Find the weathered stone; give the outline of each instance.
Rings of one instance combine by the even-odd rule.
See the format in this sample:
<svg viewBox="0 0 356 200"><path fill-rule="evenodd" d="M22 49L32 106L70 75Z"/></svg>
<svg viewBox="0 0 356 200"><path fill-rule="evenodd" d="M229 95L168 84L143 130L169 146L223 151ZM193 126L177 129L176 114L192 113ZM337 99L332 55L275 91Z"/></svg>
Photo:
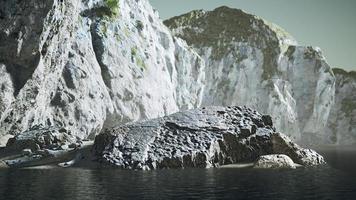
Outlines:
<svg viewBox="0 0 356 200"><path fill-rule="evenodd" d="M162 22L147 0L125 0L110 1L110 7L105 0L42 1L32 0L17 2L7 0L1 1L0 14L0 134L16 135L28 132L30 128L40 124L43 128L66 127L66 134L80 137L80 139L92 139L103 129L122 123L163 116L184 109L194 108L200 106L204 77L203 69L205 65L200 56L181 39L172 37L169 30ZM43 138L47 144L54 139L48 136Z"/></svg>
<svg viewBox="0 0 356 200"><path fill-rule="evenodd" d="M9 167L4 161L0 160L0 169L3 168L8 168Z"/></svg>
<svg viewBox="0 0 356 200"><path fill-rule="evenodd" d="M23 149L22 151L22 155L25 156L31 156L32 154L32 150L30 149Z"/></svg>
<svg viewBox="0 0 356 200"><path fill-rule="evenodd" d="M77 148L79 146L75 143L72 143L67 146L70 148Z"/></svg>
<svg viewBox="0 0 356 200"><path fill-rule="evenodd" d="M45 128L35 127L14 137L9 140L6 146L6 148L10 150L21 151L24 149L29 149L34 152L41 149L54 149L61 148L62 143L72 143L77 140L73 135L69 135L65 132L58 130L63 130L63 128L54 128L56 127L49 128Z"/></svg>
<svg viewBox="0 0 356 200"><path fill-rule="evenodd" d="M257 160L254 165L254 168L274 169L276 168L280 169L281 168L295 169L296 167L292 159L285 155L281 154L273 154L275 155L270 155L260 156Z"/></svg>
<svg viewBox="0 0 356 200"><path fill-rule="evenodd" d="M231 164L241 162L254 162L258 157L262 155L279 153L288 155L297 163L307 166L316 166L324 163L322 156L314 152L304 149L293 143L285 136L279 133L274 132L274 128L269 126L257 127L254 121L262 120L262 116L258 113L246 107L207 107L203 109L197 109L180 112L161 118L139 122L129 123L104 132L96 137L93 148L93 152L98 162L126 169L141 169L182 168L197 167L202 168L217 167L221 165ZM241 113L243 117L236 121L236 113ZM250 127L256 127L254 133L250 132ZM245 134L249 133L243 137L239 136ZM302 152L308 152L303 155Z"/></svg>
<svg viewBox="0 0 356 200"><path fill-rule="evenodd" d="M263 115L262 118L263 121L266 126L271 126L272 127L273 126L272 117L268 115Z"/></svg>
<svg viewBox="0 0 356 200"><path fill-rule="evenodd" d="M278 133L273 133L271 136L272 143L273 145L273 149L274 153L281 154L285 154L289 156L295 163L306 166L313 166L325 163L324 158L312 149L308 149L302 148L291 140L286 136L282 134Z"/></svg>

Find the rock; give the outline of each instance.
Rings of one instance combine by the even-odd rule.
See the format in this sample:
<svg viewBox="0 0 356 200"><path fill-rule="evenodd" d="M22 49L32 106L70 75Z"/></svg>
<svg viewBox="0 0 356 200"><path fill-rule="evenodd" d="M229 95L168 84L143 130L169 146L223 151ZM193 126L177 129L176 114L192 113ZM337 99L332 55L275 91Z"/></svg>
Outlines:
<svg viewBox="0 0 356 200"><path fill-rule="evenodd" d="M310 150L305 150L289 140L290 139L282 134L274 132L274 127L267 126L257 127L255 122L262 120L262 115L257 112L245 107L235 107L206 107L202 109L195 109L180 112L161 118L139 122L125 124L104 132L96 137L94 145L92 150L97 161L106 164L125 169L139 169L146 170L151 169L174 168L193 168L191 167L203 168L218 167L222 165L232 164L244 162L254 162L259 156L269 154L284 154L290 157L295 162L307 166L316 166L325 163L322 156ZM250 132L243 137L239 136L251 127L256 127L255 133ZM238 114L242 116L238 120L235 116Z"/></svg>
<svg viewBox="0 0 356 200"><path fill-rule="evenodd" d="M69 161L60 163L58 163L58 166L65 168L70 167L77 163L78 161L82 159L82 157L83 157L81 153L79 153L81 152L77 153L73 159Z"/></svg>
<svg viewBox="0 0 356 200"><path fill-rule="evenodd" d="M23 149L22 151L22 155L25 156L31 156L32 154L32 150L30 149Z"/></svg>
<svg viewBox="0 0 356 200"><path fill-rule="evenodd" d="M244 12L244 11L223 6L211 11L198 10L164 21L167 26L172 30L173 35L185 39L206 62L205 75L206 83L203 95L202 106L213 105L245 105L272 116L276 128L290 137L294 140L312 143L323 141L326 136L324 131L335 94L335 78L331 69L319 48L299 46L294 38L283 29L259 17Z"/></svg>
<svg viewBox="0 0 356 200"><path fill-rule="evenodd" d="M268 115L263 115L262 118L262 120L266 126L271 126L272 127L273 126L272 117Z"/></svg>
<svg viewBox="0 0 356 200"><path fill-rule="evenodd" d="M92 139L103 129L110 128L117 124L157 117L176 112L180 109L194 108L200 105L204 79L204 60L181 39L173 37L147 0L112 0L109 6L105 0L44 1L29 0L25 2L1 1L0 34L1 38L0 47L0 130L1 136L6 134L15 135L28 132L30 128L40 124L42 128L65 127L67 135L77 136L81 139Z"/></svg>
<svg viewBox="0 0 356 200"><path fill-rule="evenodd" d="M336 85L335 83L336 90L335 103L331 111L328 120L327 127L325 131L325 137L323 143L327 143L341 145L356 145L356 81L356 72L354 71L347 72L341 69L333 69L336 79Z"/></svg>
<svg viewBox="0 0 356 200"><path fill-rule="evenodd" d="M278 168L282 168L295 169L296 167L292 159L289 157L285 155L281 154L276 154L272 155L268 155L260 156L257 160L254 165L254 168L258 168L269 169L269 168L273 169Z"/></svg>
<svg viewBox="0 0 356 200"><path fill-rule="evenodd" d="M25 149L29 149L33 152L42 149L50 149L54 150L60 148L61 148L62 144L68 142L68 143L73 142L77 139L71 135L69 135L65 132L58 130L63 130L63 128L55 128L57 127L48 128L34 127L29 130L17 135L9 140L6 146L6 148L10 150L21 151Z"/></svg>
<svg viewBox="0 0 356 200"><path fill-rule="evenodd" d="M0 169L4 168L8 168L9 167L4 161L0 160Z"/></svg>
<svg viewBox="0 0 356 200"><path fill-rule="evenodd" d="M73 143L72 143L67 146L70 148L77 148L77 144Z"/></svg>
<svg viewBox="0 0 356 200"><path fill-rule="evenodd" d="M295 163L305 166L314 166L322 164L325 164L325 161L323 157L313 150L312 149L308 149L302 148L291 140L286 136L282 134L278 133L273 133L271 136L272 143L273 145L274 153L281 154L285 154L289 156Z"/></svg>
<svg viewBox="0 0 356 200"><path fill-rule="evenodd" d="M106 0L39 1L31 0L15 3L8 0L1 3L0 10L0 37L0 137L7 135L16 135L17 139L11 141L22 141L18 148L40 149L46 143L54 143L52 148L57 148L57 144L72 139L34 136L36 142L19 138L37 126L47 130L53 127L66 127L57 131L62 135L93 140L98 133L124 123L164 116L178 111L212 105L246 105L261 112L270 114L277 129L289 136L294 140L301 140L307 143L327 143L348 144L354 140L354 114L344 110L339 112L340 108L349 108L354 97L347 98L347 94L353 91L353 84L343 85L343 78L336 84L341 95L336 100L336 105L329 118L335 93L335 77L319 48L299 46L293 37L281 28L258 17L235 9L221 7L209 12L203 11L195 11L163 22L172 30L165 26L147 0L112 0L109 6ZM259 128L264 126L260 119L254 123ZM254 130L247 127L253 135Z"/></svg>

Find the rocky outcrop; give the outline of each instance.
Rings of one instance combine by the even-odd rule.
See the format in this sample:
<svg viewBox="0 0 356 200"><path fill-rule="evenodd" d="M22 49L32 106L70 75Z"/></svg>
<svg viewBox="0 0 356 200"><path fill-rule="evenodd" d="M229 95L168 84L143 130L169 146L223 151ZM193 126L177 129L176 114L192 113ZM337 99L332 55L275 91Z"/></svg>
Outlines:
<svg viewBox="0 0 356 200"><path fill-rule="evenodd" d="M270 155L260 156L257 160L254 165L254 168L267 169L277 169L284 168L291 169L295 169L296 167L292 159L285 155L281 154L272 154L274 155Z"/></svg>
<svg viewBox="0 0 356 200"><path fill-rule="evenodd" d="M66 130L65 128L52 128L48 129L48 128L35 127L32 129L24 132L14 137L9 139L6 145L7 150L18 151L25 149L29 149L32 151L36 151L45 149L58 150L64 150L69 148L69 146L80 146L81 142L80 138L72 134L70 130Z"/></svg>
<svg viewBox="0 0 356 200"><path fill-rule="evenodd" d="M255 111L245 107L204 107L204 108L180 112L161 118L139 122L126 124L107 131L97 136L92 150L95 155L97 161L117 167L127 169L140 169L144 170L168 168L188 168L195 167L202 168L217 167L221 165L232 164L242 162L254 162L259 156L269 154L284 154L288 156L296 163L306 166L316 166L324 163L324 158L312 150L304 149L294 143L282 134L276 133L269 116L263 116Z"/></svg>
<svg viewBox="0 0 356 200"><path fill-rule="evenodd" d="M48 129L62 127L71 132L72 136L82 139L89 138L93 139L101 130L122 123L161 116L181 110L200 106L204 77L204 62L183 40L172 37L169 31L160 20L158 14L152 9L147 0L84 0L65 1L59 0L44 0L14 1L6 0L1 2L0 11L0 135L10 135L26 134L38 126Z"/></svg>
<svg viewBox="0 0 356 200"><path fill-rule="evenodd" d="M202 56L206 63L205 75L207 79L203 96L203 105L246 105L264 113L271 114L277 128L295 140L311 143L326 142L324 131L334 97L334 85L335 79L332 71L318 48L299 46L295 40L284 30L260 18L236 9L221 7L211 11L194 11L187 14L170 19L164 22L172 31L173 35L183 38Z"/></svg>
<svg viewBox="0 0 356 200"><path fill-rule="evenodd" d="M295 163L300 164L306 166L312 166L317 165L321 163L324 163L324 160L318 153L311 149L308 149L300 147L299 145L295 143L289 138L287 136L280 133L276 133L271 136L274 152L276 154L284 154L290 157Z"/></svg>
<svg viewBox="0 0 356 200"><path fill-rule="evenodd" d="M328 121L328 125L326 131L326 135L330 141L334 144L345 145L352 145L356 144L356 72L352 71L351 72L347 72L341 69L333 69L336 79L336 86L335 103L331 111Z"/></svg>

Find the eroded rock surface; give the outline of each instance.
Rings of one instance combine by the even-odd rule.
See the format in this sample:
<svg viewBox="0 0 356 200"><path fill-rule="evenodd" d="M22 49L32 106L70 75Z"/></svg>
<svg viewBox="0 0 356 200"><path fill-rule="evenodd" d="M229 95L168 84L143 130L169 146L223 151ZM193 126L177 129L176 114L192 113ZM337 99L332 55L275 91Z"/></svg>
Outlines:
<svg viewBox="0 0 356 200"><path fill-rule="evenodd" d="M257 160L254 165L254 168L269 169L276 169L282 168L295 169L296 167L296 166L292 159L289 157L285 155L281 154L275 154L271 155L268 155L260 156Z"/></svg>
<svg viewBox="0 0 356 200"><path fill-rule="evenodd" d="M296 163L306 166L313 166L325 163L323 157L311 150L303 149L294 143L282 134L276 133L269 116L263 116L257 112L249 108L248 107L208 107L180 112L161 118L140 122L126 124L105 132L97 136L93 147L93 151L98 161L114 166L126 169L141 169L145 170L167 168L188 168L193 167L206 168L241 162L252 162L262 155L279 153L287 155Z"/></svg>

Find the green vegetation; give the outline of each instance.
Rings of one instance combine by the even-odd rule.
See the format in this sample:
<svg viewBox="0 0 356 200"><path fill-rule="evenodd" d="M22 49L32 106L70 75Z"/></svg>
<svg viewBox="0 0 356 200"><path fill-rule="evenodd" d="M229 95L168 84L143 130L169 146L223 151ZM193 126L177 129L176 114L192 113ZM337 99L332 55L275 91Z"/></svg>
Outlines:
<svg viewBox="0 0 356 200"><path fill-rule="evenodd" d="M136 61L138 66L140 67L141 71L144 71L146 69L146 65L142 59L138 57L137 56Z"/></svg>
<svg viewBox="0 0 356 200"><path fill-rule="evenodd" d="M138 55L138 51L137 47L132 47L131 50L131 61L136 63L139 68L140 66L141 71L144 71L146 69L146 65L142 58Z"/></svg>
<svg viewBox="0 0 356 200"><path fill-rule="evenodd" d="M126 27L125 26L123 32L124 30L124 34L127 38L128 37L130 36L130 32L128 28Z"/></svg>
<svg viewBox="0 0 356 200"><path fill-rule="evenodd" d="M241 10L228 8L229 7L220 7L211 12L195 11L166 21L163 23L174 31L174 29L184 27L183 30L176 35L186 40L188 44L199 48L204 47L211 47L212 49L211 59L218 61L229 54L233 54L239 44L243 45L245 43L254 48L262 50L263 54L263 67L264 71L262 75L262 80L267 80L280 73L277 68L277 59L280 52L281 52L279 44L279 34L282 34L273 30L265 21L252 15L246 13ZM247 57L237 57L241 61ZM284 36L288 34L283 32Z"/></svg>
<svg viewBox="0 0 356 200"><path fill-rule="evenodd" d="M115 37L117 42L123 41L122 40L122 39L119 34L115 33Z"/></svg>
<svg viewBox="0 0 356 200"><path fill-rule="evenodd" d="M119 0L104 0L104 1L106 5L109 9L110 11L110 15L111 13L110 17L117 16L119 11Z"/></svg>
<svg viewBox="0 0 356 200"><path fill-rule="evenodd" d="M98 7L94 9L94 12L96 16L101 17L106 17L110 19L116 17L119 13L119 0L104 0L104 6Z"/></svg>
<svg viewBox="0 0 356 200"><path fill-rule="evenodd" d="M347 77L351 78L352 79L356 80L356 71L352 71L348 72L340 68L334 68L332 69L335 75L339 75L339 74L344 76Z"/></svg>
<svg viewBox="0 0 356 200"><path fill-rule="evenodd" d="M131 50L131 55L135 57L137 54L137 47L132 47Z"/></svg>
<svg viewBox="0 0 356 200"><path fill-rule="evenodd" d="M106 26L108 26L106 22L104 21L102 21L100 28L101 32L103 33L104 37L108 37L107 36L108 27Z"/></svg>

